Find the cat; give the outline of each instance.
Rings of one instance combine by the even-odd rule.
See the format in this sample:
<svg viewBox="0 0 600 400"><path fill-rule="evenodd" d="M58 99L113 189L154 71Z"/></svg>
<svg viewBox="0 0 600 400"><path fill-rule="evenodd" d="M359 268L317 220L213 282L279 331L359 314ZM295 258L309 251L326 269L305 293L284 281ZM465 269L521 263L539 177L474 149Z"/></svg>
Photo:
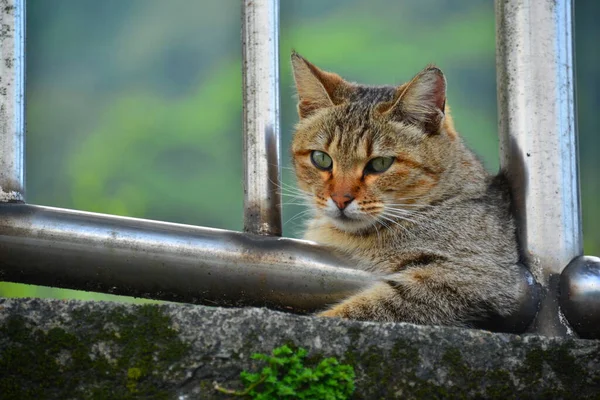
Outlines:
<svg viewBox="0 0 600 400"><path fill-rule="evenodd" d="M433 65L427 66L410 81L399 86L372 87L349 82L336 74L320 69L293 51L291 61L297 91L299 121L294 132L291 153L298 186L314 211L305 233L305 238L327 246L351 259L360 268L381 275L381 281L318 314L322 316L361 320L472 327L496 316L505 317L516 309L523 288L520 284L518 248L508 186L502 174L491 176L457 134L446 100L446 80L441 70Z"/></svg>

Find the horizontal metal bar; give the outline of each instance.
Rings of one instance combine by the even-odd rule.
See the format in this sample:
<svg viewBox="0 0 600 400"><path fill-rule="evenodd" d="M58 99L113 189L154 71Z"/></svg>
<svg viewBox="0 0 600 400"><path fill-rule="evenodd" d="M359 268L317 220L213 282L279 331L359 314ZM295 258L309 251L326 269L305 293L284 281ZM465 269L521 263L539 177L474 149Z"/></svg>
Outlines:
<svg viewBox="0 0 600 400"><path fill-rule="evenodd" d="M279 69L278 45L279 25L279 9L277 0L243 0L242 8L243 91L244 173L244 230L250 233L281 236L282 232L281 215L281 196L279 191L280 177Z"/></svg>
<svg viewBox="0 0 600 400"><path fill-rule="evenodd" d="M0 159L0 202L24 201L24 158L25 126L25 0L8 0L3 2L0 11Z"/></svg>
<svg viewBox="0 0 600 400"><path fill-rule="evenodd" d="M307 241L250 234L207 228L21 204L0 204L0 280L200 304L226 306L263 306L297 312L311 312L344 299L378 281L383 277L353 268L349 262L333 254L331 250ZM522 268L519 308L511 315L489 321L485 327L499 331L521 332L527 327L535 314L538 299L534 279L526 269Z"/></svg>
<svg viewBox="0 0 600 400"><path fill-rule="evenodd" d="M565 335L566 329L559 319L557 300L558 279L561 272L572 259L582 254L582 239L574 83L572 0L496 0L499 128L502 166L511 182L522 250L535 277L545 288L547 292L536 322L535 331L546 336Z"/></svg>
<svg viewBox="0 0 600 400"><path fill-rule="evenodd" d="M21 204L0 204L0 280L191 303L237 306L266 306L303 312L311 311L342 299L373 282L375 277L369 273L351 268L347 262L335 256L328 250L306 241L246 234L222 230Z"/></svg>

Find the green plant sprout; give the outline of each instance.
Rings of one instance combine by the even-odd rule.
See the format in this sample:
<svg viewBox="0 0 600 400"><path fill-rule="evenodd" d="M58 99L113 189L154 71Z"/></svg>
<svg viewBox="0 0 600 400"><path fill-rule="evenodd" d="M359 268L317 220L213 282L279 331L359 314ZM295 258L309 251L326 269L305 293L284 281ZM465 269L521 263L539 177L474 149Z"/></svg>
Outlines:
<svg viewBox="0 0 600 400"><path fill-rule="evenodd" d="M256 353L252 355L252 359L263 361L267 364L260 373L241 372L240 377L245 386L244 390L238 391L227 389L218 385L215 381L214 386L216 390L222 393L235 396L248 396L253 399L260 400L266 400L286 398L294 399L344 400L349 398L354 391L355 372L352 366L341 364L334 358L325 358L315 368L306 367L304 363L307 353L306 349L300 348L295 351L286 345L284 345L273 350L271 355Z"/></svg>

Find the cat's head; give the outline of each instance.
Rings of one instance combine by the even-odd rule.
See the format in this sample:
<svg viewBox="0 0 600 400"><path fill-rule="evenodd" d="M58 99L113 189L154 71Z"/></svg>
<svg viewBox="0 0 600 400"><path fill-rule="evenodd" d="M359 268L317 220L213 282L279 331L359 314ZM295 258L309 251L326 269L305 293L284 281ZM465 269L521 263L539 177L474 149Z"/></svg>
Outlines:
<svg viewBox="0 0 600 400"><path fill-rule="evenodd" d="M294 52L291 58L298 96L298 110L300 119L295 132L292 147L292 156L299 187L309 196L318 216L326 219L339 229L348 232L361 232L373 229L377 224L390 225L401 219L410 219L419 205L428 204L439 190L441 176L453 163L453 144L457 139L446 105L446 83L443 73L436 67L428 66L410 81L397 87L370 87L348 82L336 74L323 71Z"/></svg>

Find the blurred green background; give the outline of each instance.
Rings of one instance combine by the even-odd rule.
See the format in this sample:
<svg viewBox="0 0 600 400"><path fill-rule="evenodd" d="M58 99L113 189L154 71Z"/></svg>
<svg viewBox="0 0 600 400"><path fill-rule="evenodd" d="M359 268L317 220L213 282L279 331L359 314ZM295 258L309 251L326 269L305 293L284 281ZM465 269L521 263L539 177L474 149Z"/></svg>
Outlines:
<svg viewBox="0 0 600 400"><path fill-rule="evenodd" d="M29 203L239 230L242 222L242 175L240 2L231 0L29 0L27 6L27 196ZM281 2L281 90L283 165L289 166L290 133L296 118L288 56L292 47L322 68L335 71L350 80L371 84L402 83L432 61L444 70L448 80L448 96L459 132L482 157L490 171L498 170L498 161L493 1L473 0L369 0L285 0ZM595 115L600 106L600 56L598 52L600 1L576 0L576 42L583 220L586 253L600 255L600 210L596 200L600 195L599 164L595 155L600 143ZM128 300L112 296L0 282L0 296L24 296ZM284 206L285 236L299 236L302 220L289 221L303 208L288 204ZM283 169L284 183L294 185L289 169Z"/></svg>

